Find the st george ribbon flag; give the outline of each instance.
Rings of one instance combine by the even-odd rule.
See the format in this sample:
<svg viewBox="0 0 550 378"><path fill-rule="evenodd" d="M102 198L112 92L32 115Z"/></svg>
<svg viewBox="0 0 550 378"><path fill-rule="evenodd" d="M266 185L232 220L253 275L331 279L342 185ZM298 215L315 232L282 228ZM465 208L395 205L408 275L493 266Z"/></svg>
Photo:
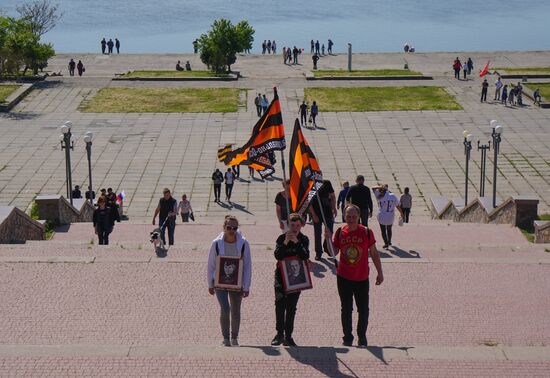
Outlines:
<svg viewBox="0 0 550 378"><path fill-rule="evenodd" d="M253 128L252 135L248 142L243 147L233 150L229 144L218 150L218 157L223 159L224 164L229 166L242 165L246 165L259 172L262 178L272 175L275 171L273 164L274 160L273 151L280 150L284 150L286 147L284 127L282 120L279 98L276 89L274 89L274 98L266 111Z"/></svg>
<svg viewBox="0 0 550 378"><path fill-rule="evenodd" d="M296 119L290 147L289 167L290 171L290 203L292 212L296 212L302 215L306 212L311 201L323 183L322 173L315 157L309 145L304 137L301 129L299 120Z"/></svg>

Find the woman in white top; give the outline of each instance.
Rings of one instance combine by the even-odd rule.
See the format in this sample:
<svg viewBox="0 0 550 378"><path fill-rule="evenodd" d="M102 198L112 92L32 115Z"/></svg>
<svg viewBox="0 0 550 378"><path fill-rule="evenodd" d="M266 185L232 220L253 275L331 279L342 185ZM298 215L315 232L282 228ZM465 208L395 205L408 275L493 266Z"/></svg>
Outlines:
<svg viewBox="0 0 550 378"><path fill-rule="evenodd" d="M388 190L388 185L380 185L371 187L378 202L379 211L377 217L384 242L383 248L386 249L393 243L391 242L392 236L392 226L394 222L395 212L396 208L399 212L402 219L403 217L403 213L401 208L399 199L393 193Z"/></svg>
<svg viewBox="0 0 550 378"><path fill-rule="evenodd" d="M190 202L187 198L186 194L182 195L182 199L179 203L178 207L178 211L180 214L182 218L182 222L189 222L189 219L190 215L193 211Z"/></svg>
<svg viewBox="0 0 550 378"><path fill-rule="evenodd" d="M220 320L224 346L238 346L238 339L240 324L240 311L242 298L246 298L249 295L251 282L252 270L250 247L248 242L241 234L238 230L239 226L237 218L228 214L224 219L223 232L219 234L217 238L212 241L209 254L207 270L208 292L212 295L216 294L221 309ZM232 256L239 257L242 261L242 289L239 291L232 291L216 288L214 288L215 276L217 260L217 256Z"/></svg>

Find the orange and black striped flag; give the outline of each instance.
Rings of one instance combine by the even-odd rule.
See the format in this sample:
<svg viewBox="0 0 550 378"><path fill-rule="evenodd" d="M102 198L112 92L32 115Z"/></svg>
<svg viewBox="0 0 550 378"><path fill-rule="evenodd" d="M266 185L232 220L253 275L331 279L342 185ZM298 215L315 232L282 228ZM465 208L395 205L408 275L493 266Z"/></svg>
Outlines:
<svg viewBox="0 0 550 378"><path fill-rule="evenodd" d="M296 212L303 215L306 211L312 199L322 185L323 177L316 158L302 133L299 120L296 118L290 149L289 165L290 171L290 206L292 212Z"/></svg>
<svg viewBox="0 0 550 378"><path fill-rule="evenodd" d="M280 150L284 150L286 147L284 127L282 120L279 98L276 89L274 91L274 98L267 110L255 125L253 129L251 138L243 147L227 152L223 161L225 165L231 166L240 165L246 165L255 170L259 171L260 175L264 178L274 173L273 160L269 156L273 151Z"/></svg>
<svg viewBox="0 0 550 378"><path fill-rule="evenodd" d="M223 162L225 159L228 153L232 151L232 145L234 144L227 144L223 147L218 149L218 161Z"/></svg>

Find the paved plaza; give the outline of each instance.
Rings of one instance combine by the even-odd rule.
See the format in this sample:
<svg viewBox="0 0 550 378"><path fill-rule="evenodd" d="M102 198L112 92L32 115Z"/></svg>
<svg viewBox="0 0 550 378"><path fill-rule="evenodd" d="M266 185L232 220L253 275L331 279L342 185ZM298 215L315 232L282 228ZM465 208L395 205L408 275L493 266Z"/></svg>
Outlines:
<svg viewBox="0 0 550 378"><path fill-rule="evenodd" d="M403 68L403 64L434 77L433 81L412 82L390 81L306 81L304 74L312 66L307 54L303 66L283 66L281 56L240 56L234 67L243 76L238 82L112 82L113 75L135 69L172 69L177 60L190 60L194 69L202 67L196 55L59 55L50 62L48 69L65 73L68 58L82 59L86 65L86 78L48 78L9 113L0 116L0 205L15 205L27 210L36 194L65 194L64 154L60 149L59 126L68 119L74 123L73 183L87 187L87 161L82 136L88 129L94 133L92 164L94 188L109 187L125 191L125 212L130 219L116 224L109 246L98 246L90 224L75 224L58 228L52 241L0 246L0 376L39 376L342 377L394 376L407 377L548 377L550 370L550 246L530 244L518 229L505 225L461 224L430 220L428 204L430 196L462 197L464 184L462 132L465 128L484 143L490 140L489 120L497 119L505 129L499 159L498 196L533 195L539 197L539 213L550 213L550 111L528 105L521 109L479 102L481 80L455 81L449 68L457 53L426 54L354 54L354 68ZM271 100L273 85L278 87L288 140L306 86L376 86L431 85L444 86L465 110L455 111L324 113L321 106L317 130L303 129L326 177L336 186L363 173L368 185L384 181L398 194L408 185L413 196L412 224L394 228L394 246L381 253L385 282L370 289L369 349L342 347L339 303L334 266L329 260L312 263L313 290L304 291L299 302L294 337L300 348L269 347L274 334L273 249L278 232L273 201L281 186L282 171L278 162L273 180L250 180L245 166L233 192L234 205L213 203L211 173L222 165L215 160L218 147L226 143L244 144L256 120L253 95L266 92ZM240 348L221 347L218 302L206 292L206 254L212 239L221 231L222 216L230 212L241 220L243 234L250 240L253 262L251 296L243 300ZM229 114L116 114L80 112L78 107L103 87L234 87L248 89L246 107ZM157 258L149 241L152 216L163 188L169 186L177 197L188 193L198 222L176 226L176 242L165 258ZM550 52L459 53L460 58L471 56L479 70L489 58L494 66L548 66ZM479 152L472 150L470 197L479 189ZM345 68L345 55L322 58L320 69ZM381 240L377 224L373 224L374 237ZM309 224L304 231L312 239L313 230ZM493 171L491 152L487 176Z"/></svg>
<svg viewBox="0 0 550 378"><path fill-rule="evenodd" d="M51 78L43 83L9 114L0 116L2 135L0 142L0 204L28 208L35 195L64 193L64 156L59 143L59 126L66 120L72 120L77 140L72 156L73 182L87 188L87 162L82 136L88 130L95 133L92 158L94 188L109 187L126 192L125 211L133 221L150 220L162 189L169 186L177 196L187 193L199 218L206 223L228 210L212 202L211 174L216 167L224 168L215 159L217 148L225 143L241 145L249 138L251 129L257 120L253 103L254 93L266 93L272 99L272 86L279 87L283 117L289 137L306 86L420 85L416 82L388 81L363 82L359 81L307 82L303 74L311 68L306 54L304 66L284 66L279 56L240 56L234 67L245 77L236 82L112 82L113 74L135 69L170 69L176 60L190 59L193 67L202 68L197 56L156 55L76 56L86 62L87 71L84 78ZM480 78L467 81L453 80L449 67L456 53L438 54L360 54L354 56L355 68L401 68L406 57L410 68L435 77L434 81L422 81L421 85L443 85L465 109L460 111L377 112L357 113L324 113L320 103L319 130L303 131L317 155L324 175L338 187L343 180L353 180L357 174L365 174L368 183L385 182L398 194L408 185L414 198L414 216L428 216L429 196L462 197L464 188L464 163L462 133L465 128L484 144L490 140L489 120L497 119L505 127L499 162L498 195L501 199L516 194L538 196L541 213L550 212L550 138L547 129L550 118L549 111L528 106L522 109L505 107L491 101L479 104ZM107 86L180 87L199 87L228 86L248 89L247 106L236 113L216 114L128 114L82 113L78 109L81 102L91 98L99 89ZM234 188L235 209L248 223L273 217L273 199L280 188L281 168L277 165L276 179L263 182L249 179L246 170ZM459 54L473 57L478 67L489 58L494 66L523 66L550 61L550 52L493 54ZM471 170L471 195L478 190L480 154L473 148ZM321 68L344 68L346 56L323 57ZM59 55L50 62L49 69L66 74L67 55ZM492 153L489 154L487 192L491 190Z"/></svg>

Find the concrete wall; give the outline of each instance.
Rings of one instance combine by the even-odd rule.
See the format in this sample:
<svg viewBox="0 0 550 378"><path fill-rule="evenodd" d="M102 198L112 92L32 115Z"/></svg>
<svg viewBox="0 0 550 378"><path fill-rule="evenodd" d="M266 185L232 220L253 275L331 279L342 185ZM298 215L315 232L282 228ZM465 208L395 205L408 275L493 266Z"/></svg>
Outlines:
<svg viewBox="0 0 550 378"><path fill-rule="evenodd" d="M17 243L24 242L27 240L44 240L45 228L43 224L34 220L24 212L14 207L2 207L2 217L0 217L0 243Z"/></svg>
<svg viewBox="0 0 550 378"><path fill-rule="evenodd" d="M537 243L550 243L550 221L535 221L534 224L534 235L535 233L534 242Z"/></svg>
<svg viewBox="0 0 550 378"><path fill-rule="evenodd" d="M82 199L73 200L73 205L62 196L60 195L39 195L35 200L38 207L39 217L41 219L50 221L58 225L68 224L80 222L91 222L93 219L93 215L94 207L89 202Z"/></svg>

